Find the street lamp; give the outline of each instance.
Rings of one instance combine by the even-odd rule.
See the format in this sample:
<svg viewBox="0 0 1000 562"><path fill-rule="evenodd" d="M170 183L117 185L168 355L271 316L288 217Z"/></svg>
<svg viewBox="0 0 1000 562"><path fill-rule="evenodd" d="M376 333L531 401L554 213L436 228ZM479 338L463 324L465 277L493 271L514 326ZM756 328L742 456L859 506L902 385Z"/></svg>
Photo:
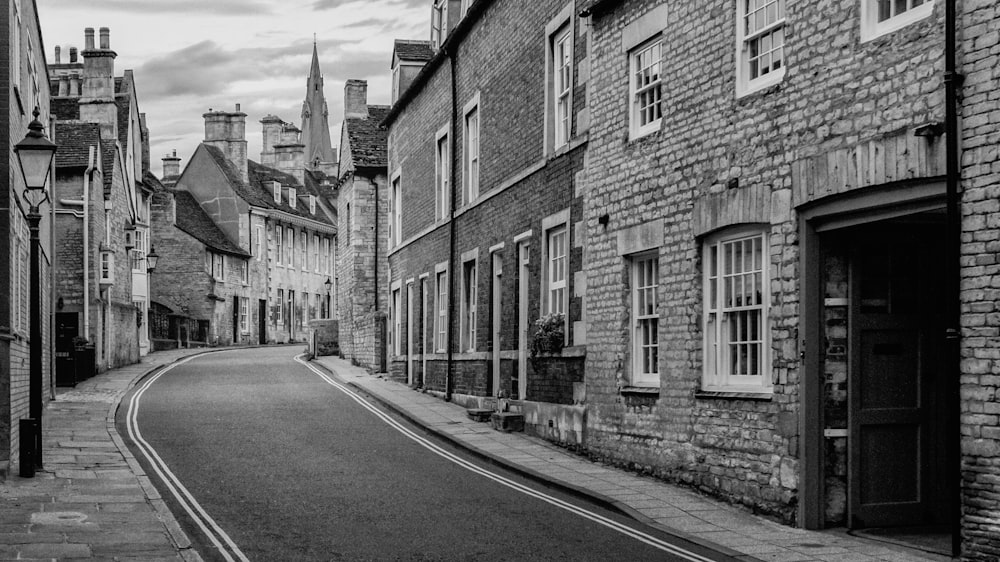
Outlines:
<svg viewBox="0 0 1000 562"><path fill-rule="evenodd" d="M30 234L30 297L29 334L30 338L29 357L29 419L21 421L21 434L20 475L29 477L34 475L35 469L42 466L42 348L39 240L40 207L48 198L46 185L57 146L45 138L43 125L38 119L40 112L36 106L25 138L14 147L25 186L23 197L29 205L27 217ZM30 447L26 447L25 437L29 437Z"/></svg>
<svg viewBox="0 0 1000 562"><path fill-rule="evenodd" d="M155 247L151 245L150 250L146 257L147 263L147 273L152 274L156 268L159 256L155 251Z"/></svg>
<svg viewBox="0 0 1000 562"><path fill-rule="evenodd" d="M332 282L330 277L328 277L324 284L327 293L326 298L326 318L332 318L333 316L332 311L330 307L331 301L331 294Z"/></svg>

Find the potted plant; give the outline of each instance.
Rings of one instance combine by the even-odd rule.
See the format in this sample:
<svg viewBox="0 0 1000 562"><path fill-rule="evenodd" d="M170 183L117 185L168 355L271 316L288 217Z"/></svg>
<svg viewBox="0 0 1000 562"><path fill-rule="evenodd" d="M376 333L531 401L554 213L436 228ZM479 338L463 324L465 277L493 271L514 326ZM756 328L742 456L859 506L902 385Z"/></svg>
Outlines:
<svg viewBox="0 0 1000 562"><path fill-rule="evenodd" d="M530 347L532 360L540 354L553 354L561 352L564 346L565 342L564 314L556 312L548 314L541 317L535 322L535 330L532 335Z"/></svg>

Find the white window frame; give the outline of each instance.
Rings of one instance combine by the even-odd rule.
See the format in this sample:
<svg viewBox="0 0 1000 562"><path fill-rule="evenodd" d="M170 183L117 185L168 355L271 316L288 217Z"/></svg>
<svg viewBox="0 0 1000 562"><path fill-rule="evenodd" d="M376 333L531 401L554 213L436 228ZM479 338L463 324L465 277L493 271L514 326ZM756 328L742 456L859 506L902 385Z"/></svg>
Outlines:
<svg viewBox="0 0 1000 562"><path fill-rule="evenodd" d="M239 324L240 332L245 335L250 333L249 322L249 297L239 297L240 301L239 318Z"/></svg>
<svg viewBox="0 0 1000 562"><path fill-rule="evenodd" d="M248 260L244 259L245 260L241 260L241 280L244 285L249 285L249 264Z"/></svg>
<svg viewBox="0 0 1000 562"><path fill-rule="evenodd" d="M432 7L431 30L431 40L435 48L439 48L448 36L448 8L449 0L434 0Z"/></svg>
<svg viewBox="0 0 1000 562"><path fill-rule="evenodd" d="M328 275L330 274L333 260L333 256L331 254L331 239L328 237L324 237L323 240L324 269L324 273Z"/></svg>
<svg viewBox="0 0 1000 562"><path fill-rule="evenodd" d="M300 245L299 249L300 255L300 266L301 270L306 271L308 270L308 257L309 259L308 245L309 235L307 230L303 230L299 232Z"/></svg>
<svg viewBox="0 0 1000 562"><path fill-rule="evenodd" d="M390 248L394 247L400 244L401 240L401 203L401 171L396 171L391 177L390 181L389 198L389 208L388 243Z"/></svg>
<svg viewBox="0 0 1000 562"><path fill-rule="evenodd" d="M290 267L294 267L295 263L295 255L296 251L295 242L295 231L293 227L287 227L285 235L286 264Z"/></svg>
<svg viewBox="0 0 1000 562"><path fill-rule="evenodd" d="M545 32L546 41L545 78L546 95L545 110L545 143L547 152L552 152L568 144L572 136L573 110L574 62L574 38L573 3L569 3L546 25Z"/></svg>
<svg viewBox="0 0 1000 562"><path fill-rule="evenodd" d="M463 205L469 205L479 197L480 190L481 160L481 147L482 115L479 101L480 97L478 91L473 98L463 109Z"/></svg>
<svg viewBox="0 0 1000 562"><path fill-rule="evenodd" d="M134 247L131 251L131 267L132 271L146 273L145 264L147 233L143 228L136 228L134 231Z"/></svg>
<svg viewBox="0 0 1000 562"><path fill-rule="evenodd" d="M212 260L212 268L211 272L213 279L225 282L225 255L220 253L211 252Z"/></svg>
<svg viewBox="0 0 1000 562"><path fill-rule="evenodd" d="M272 188L274 201L279 204L281 203L282 187L281 183L277 181L272 181Z"/></svg>
<svg viewBox="0 0 1000 562"><path fill-rule="evenodd" d="M435 138L435 220L442 220L447 218L450 208L450 178L451 164L449 138L448 131L451 125L446 125L437 131Z"/></svg>
<svg viewBox="0 0 1000 562"><path fill-rule="evenodd" d="M29 101L23 99L23 92L21 92L21 29L22 25L21 16L21 0L15 0L12 2L13 10L13 34L11 38L11 60L12 70L11 83L17 90L19 96L22 96L22 103Z"/></svg>
<svg viewBox="0 0 1000 562"><path fill-rule="evenodd" d="M15 253L14 278L14 299L12 303L13 313L13 327L15 332L25 332L25 315L29 300L27 287L31 281L23 278L29 273L28 263L30 258L29 237L27 223L19 210L15 205L12 210L14 218Z"/></svg>
<svg viewBox="0 0 1000 562"><path fill-rule="evenodd" d="M284 228L280 225L275 225L274 229L275 235L275 249L276 247L275 265L283 268L283 232Z"/></svg>
<svg viewBox="0 0 1000 562"><path fill-rule="evenodd" d="M315 273L320 273L322 268L321 265L321 246L320 237L317 233L312 236L313 264L313 269Z"/></svg>
<svg viewBox="0 0 1000 562"><path fill-rule="evenodd" d="M629 138L634 139L659 131L662 121L663 108L662 91L662 54L663 36L658 34L629 51L628 56L629 75ZM647 94L653 98L652 103L643 105ZM643 124L643 117L652 117Z"/></svg>
<svg viewBox="0 0 1000 562"><path fill-rule="evenodd" d="M935 0L924 0L921 4L913 6L914 0L907 0L907 9L879 22L879 0L861 0L861 41L865 42L889 34L930 16L933 12Z"/></svg>
<svg viewBox="0 0 1000 562"><path fill-rule="evenodd" d="M634 386L658 387L660 382L659 367L659 318L658 301L659 261L658 250L630 256L629 260L631 334L631 381Z"/></svg>
<svg viewBox="0 0 1000 562"><path fill-rule="evenodd" d="M279 329L284 326L284 310L285 302L284 289L278 288L276 292L277 307L275 317L275 326Z"/></svg>
<svg viewBox="0 0 1000 562"><path fill-rule="evenodd" d="M389 314L390 336L389 348L390 354L396 356L401 355L401 313L400 303L401 293L399 281L392 284Z"/></svg>
<svg viewBox="0 0 1000 562"><path fill-rule="evenodd" d="M785 10L786 0L736 0L736 59L737 63L736 74L736 84L737 96L744 96L779 83L785 78L787 58L784 48L787 44L785 31L786 13L776 13ZM780 66L753 78L750 71L750 59L751 43L778 31L781 31L782 39ZM750 3L754 3L755 11L763 10L765 16L765 24L749 34L747 28L747 10ZM767 11L770 5L775 6L776 15L774 21L766 22ZM777 49L771 49L770 54L774 53Z"/></svg>
<svg viewBox="0 0 1000 562"><path fill-rule="evenodd" d="M703 390L710 391L755 393L765 394L772 392L771 361L771 338L769 326L770 290L770 273L769 228L760 224L727 229L705 238L702 246L703 292ZM754 328L750 328L741 343L730 343L726 327L744 314L754 312L758 315L756 338L752 337ZM727 347L745 345L750 358L756 357L755 361L747 360L745 369L740 368L745 357L738 352L735 369L732 364L732 354L727 352ZM743 257L736 263L736 252L726 256L727 247L746 249L746 244L750 244L750 263ZM748 292L758 302L747 305L737 300ZM726 285L732 285L731 298L727 300ZM733 370L743 370L749 374L737 374Z"/></svg>
<svg viewBox="0 0 1000 562"><path fill-rule="evenodd" d="M570 217L570 212L568 208L542 219L541 243L542 259L541 286L541 310L542 314L562 313L568 325L568 312L571 240ZM555 234L562 235L562 255L554 255L552 244Z"/></svg>
<svg viewBox="0 0 1000 562"><path fill-rule="evenodd" d="M393 104L399 99L400 73L400 64L397 64L392 67L391 71L392 85L391 100L391 104Z"/></svg>
<svg viewBox="0 0 1000 562"><path fill-rule="evenodd" d="M448 310L448 295L449 291L447 261L435 267L435 276L434 319L433 328L434 332L433 345L435 353L445 353L447 348L448 320L447 312Z"/></svg>
<svg viewBox="0 0 1000 562"><path fill-rule="evenodd" d="M288 187L288 205L293 209L297 209L297 190L293 187Z"/></svg>
<svg viewBox="0 0 1000 562"><path fill-rule="evenodd" d="M461 332L460 352L472 352L476 351L477 335L478 269L478 248L462 254L461 301L460 306Z"/></svg>
<svg viewBox="0 0 1000 562"><path fill-rule="evenodd" d="M113 251L109 250L102 250L99 257L100 261L99 264L100 278L99 276L100 283L111 285L115 283L115 255Z"/></svg>

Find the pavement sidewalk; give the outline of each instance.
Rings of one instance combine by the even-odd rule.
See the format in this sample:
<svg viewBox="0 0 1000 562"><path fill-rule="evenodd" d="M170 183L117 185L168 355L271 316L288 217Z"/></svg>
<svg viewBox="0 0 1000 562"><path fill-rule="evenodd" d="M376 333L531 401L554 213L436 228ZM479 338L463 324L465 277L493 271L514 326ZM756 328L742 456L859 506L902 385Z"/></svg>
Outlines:
<svg viewBox="0 0 1000 562"><path fill-rule="evenodd" d="M209 351L205 349L183 349L151 353L136 364L108 371L80 383L74 388L58 388L56 399L47 404L43 413L43 468L32 478L20 478L14 470L0 486L0 560L98 560L131 562L202 561L139 464L127 449L114 427L114 415L121 398L142 376L156 368L187 356Z"/></svg>
<svg viewBox="0 0 1000 562"><path fill-rule="evenodd" d="M449 441L493 462L571 493L587 497L664 531L742 559L781 562L877 562L936 562L951 561L948 557L856 537L837 531L811 531L785 526L684 488L594 462L540 439L520 433L505 433L494 430L490 424L471 420L463 407L437 398L381 376L374 376L342 359L331 357L318 357L313 360L351 386L362 391L416 424Z"/></svg>

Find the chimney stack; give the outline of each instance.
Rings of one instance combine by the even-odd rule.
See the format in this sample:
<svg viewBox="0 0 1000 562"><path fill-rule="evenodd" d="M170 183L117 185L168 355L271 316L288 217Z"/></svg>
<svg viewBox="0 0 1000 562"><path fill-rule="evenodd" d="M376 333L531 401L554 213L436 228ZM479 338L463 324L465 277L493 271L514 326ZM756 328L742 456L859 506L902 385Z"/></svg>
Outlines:
<svg viewBox="0 0 1000 562"><path fill-rule="evenodd" d="M80 77L78 73L72 73L69 78L69 96L81 96Z"/></svg>
<svg viewBox="0 0 1000 562"><path fill-rule="evenodd" d="M273 147L281 143L280 135L284 123L279 117L269 114L259 121L262 125L262 148L260 156L260 160L262 165L273 167L277 167L277 157Z"/></svg>
<svg viewBox="0 0 1000 562"><path fill-rule="evenodd" d="M205 144L216 147L223 152L227 159L238 171L244 182L248 182L247 142L245 136L245 124L246 114L240 111L240 105L236 104L235 112L213 111L210 108L208 113L202 114L205 121Z"/></svg>
<svg viewBox="0 0 1000 562"><path fill-rule="evenodd" d="M92 50L95 48L94 39L94 29L89 27L85 29L85 45L84 50Z"/></svg>
<svg viewBox="0 0 1000 562"><path fill-rule="evenodd" d="M344 100L345 114L345 118L356 118L367 119L368 115L367 102L367 84L366 80L348 79L345 85L345 96Z"/></svg>
<svg viewBox="0 0 1000 562"><path fill-rule="evenodd" d="M78 62L78 51L76 47L70 47L69 51L70 61L68 61L72 64L74 64Z"/></svg>
<svg viewBox="0 0 1000 562"><path fill-rule="evenodd" d="M172 154L168 154L162 158L162 177L165 179L171 177L179 176L180 172L180 159L176 154L176 149L173 149Z"/></svg>
<svg viewBox="0 0 1000 562"><path fill-rule="evenodd" d="M87 122L95 122L101 125L102 140L116 140L118 136L117 109L115 101L114 78L116 53L108 48L109 40L109 28L101 28L101 49L94 49L94 28L85 28L85 40L87 48L83 53L84 58L83 71L83 89L80 104L80 119Z"/></svg>
<svg viewBox="0 0 1000 562"><path fill-rule="evenodd" d="M304 183L304 154L305 146L301 141L301 131L295 126L291 124L283 124L281 131L279 143L273 146L277 163L277 169L295 177L300 183Z"/></svg>
<svg viewBox="0 0 1000 562"><path fill-rule="evenodd" d="M58 44L55 47L55 64L61 64L61 48Z"/></svg>
<svg viewBox="0 0 1000 562"><path fill-rule="evenodd" d="M109 32L110 34L109 28L105 27L101 27L99 31L100 37L100 47L102 50L106 50L110 49Z"/></svg>

